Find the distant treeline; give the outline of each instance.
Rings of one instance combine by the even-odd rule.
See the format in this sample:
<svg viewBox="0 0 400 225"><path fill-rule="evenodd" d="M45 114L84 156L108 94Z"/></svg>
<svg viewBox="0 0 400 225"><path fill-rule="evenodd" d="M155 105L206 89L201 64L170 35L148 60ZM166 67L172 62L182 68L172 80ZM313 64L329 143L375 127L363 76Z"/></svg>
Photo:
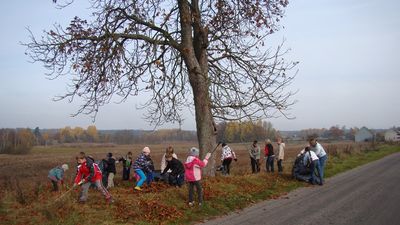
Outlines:
<svg viewBox="0 0 400 225"><path fill-rule="evenodd" d="M27 128L25 129L0 129L0 154L24 154L28 153L35 144L36 140L34 135L31 129Z"/></svg>
<svg viewBox="0 0 400 225"><path fill-rule="evenodd" d="M102 143L125 144L154 144L184 141L197 142L197 135L196 131L176 129L162 129L153 131L143 130L97 130L96 126L92 125L87 127L86 129L79 127L72 128L68 126L60 129L40 129L37 127L34 129L27 128L9 129L0 129L0 154L22 154L29 153L33 146L38 145L44 146L71 143ZM320 138L335 140L354 140L355 133L359 130L357 127L348 129L345 127L333 126L328 129L306 129L298 131L284 131L280 132L274 129L272 123L260 120L255 122L248 121L240 122L222 122L217 125L217 141L221 141L229 143L242 142L249 142L254 140L263 141L266 139L276 140L277 137L282 137L287 140L306 140L308 136L316 136ZM376 133L376 140L383 140L382 133Z"/></svg>
<svg viewBox="0 0 400 225"><path fill-rule="evenodd" d="M0 153L17 154L21 154L28 153L34 145L38 145L47 146L68 143L108 143L123 144L160 143L182 141L197 141L197 135L196 131L192 131L177 129L162 129L153 131L139 130L97 130L96 126L92 125L87 127L86 129L79 127L72 128L68 126L60 129L41 129L37 127L33 130L29 128L21 129L0 129ZM266 138L273 138L280 134L273 128L271 122L260 121L254 123L249 121L241 122L225 122L217 124L217 141L234 142L248 142L254 140L263 140Z"/></svg>

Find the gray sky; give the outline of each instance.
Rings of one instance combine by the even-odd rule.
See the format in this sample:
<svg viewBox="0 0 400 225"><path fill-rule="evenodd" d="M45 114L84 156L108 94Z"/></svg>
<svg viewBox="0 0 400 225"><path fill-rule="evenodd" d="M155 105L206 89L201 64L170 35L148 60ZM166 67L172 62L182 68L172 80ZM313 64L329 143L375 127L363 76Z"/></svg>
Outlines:
<svg viewBox="0 0 400 225"><path fill-rule="evenodd" d="M400 82L399 70L400 40L400 1L396 0L381 1L377 0L298 0L291 1L286 11L286 16L280 23L285 27L272 38L270 42L276 42L285 38L286 42L285 46L292 49L287 58L300 62L298 75L290 90L300 90L294 98L299 101L289 112L297 118L293 120L282 118L270 120L278 130L295 130L307 128L328 128L333 125L352 127L387 128L395 125L400 127L400 101L398 89ZM25 47L18 43L29 41L26 27L30 28L37 36L44 29L48 30L54 23L66 24L75 15L87 14L85 7L78 1L67 10L56 10L51 0L32 1L17 0L1 2L0 24L2 31L0 38L0 105L0 127L60 128L66 126L79 126L84 128L92 124L91 116L69 117L78 109L80 101L69 103L65 101L57 102L51 101L54 96L65 93L67 80L47 80L44 74L46 71L40 63L29 63L29 58L24 55ZM101 108L95 123L98 129L152 129L142 118L145 111L138 111L135 106L145 102L140 98L132 98L122 104L111 104ZM195 124L193 115L188 113L182 128L195 130ZM177 124L164 126L176 128Z"/></svg>

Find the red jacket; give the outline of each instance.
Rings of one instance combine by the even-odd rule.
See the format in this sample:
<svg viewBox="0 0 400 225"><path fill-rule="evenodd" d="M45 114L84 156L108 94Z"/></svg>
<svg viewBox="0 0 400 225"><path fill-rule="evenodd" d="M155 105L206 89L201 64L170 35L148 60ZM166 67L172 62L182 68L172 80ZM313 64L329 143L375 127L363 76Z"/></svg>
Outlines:
<svg viewBox="0 0 400 225"><path fill-rule="evenodd" d="M90 167L89 165L88 167L87 162L84 163L78 166L78 169L76 177L74 182L77 184L83 179L85 179L87 182L89 178L91 183L102 179L102 174L97 164L96 163L92 163Z"/></svg>
<svg viewBox="0 0 400 225"><path fill-rule="evenodd" d="M265 149L264 150L265 156L268 156L269 154L269 149L268 145L265 145Z"/></svg>

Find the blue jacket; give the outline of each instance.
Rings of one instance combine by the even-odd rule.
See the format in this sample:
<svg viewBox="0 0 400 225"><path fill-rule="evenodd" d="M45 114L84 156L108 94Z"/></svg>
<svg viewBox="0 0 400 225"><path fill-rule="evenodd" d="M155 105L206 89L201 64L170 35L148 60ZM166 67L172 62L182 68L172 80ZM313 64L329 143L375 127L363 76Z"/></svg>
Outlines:
<svg viewBox="0 0 400 225"><path fill-rule="evenodd" d="M60 167L56 167L54 168L49 171L48 178L52 180L57 182L58 181L63 180L64 172L64 170Z"/></svg>
<svg viewBox="0 0 400 225"><path fill-rule="evenodd" d="M152 172L152 170L149 165L147 157L142 153L141 153L133 164L132 166L134 170L140 169L147 173L150 172Z"/></svg>

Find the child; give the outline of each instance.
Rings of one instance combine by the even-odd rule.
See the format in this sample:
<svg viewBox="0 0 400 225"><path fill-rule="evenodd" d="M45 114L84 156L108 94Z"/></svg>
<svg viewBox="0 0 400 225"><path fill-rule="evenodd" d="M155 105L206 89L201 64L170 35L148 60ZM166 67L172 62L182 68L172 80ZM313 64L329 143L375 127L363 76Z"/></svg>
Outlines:
<svg viewBox="0 0 400 225"><path fill-rule="evenodd" d="M106 159L102 159L94 162L98 165L98 166L102 174L102 182L103 186L107 187L108 181L108 173L107 171L108 163Z"/></svg>
<svg viewBox="0 0 400 225"><path fill-rule="evenodd" d="M178 159L177 155L174 152L174 150L172 146L170 146L166 148L166 151L162 157L160 169L162 170L160 171L164 171L165 167L167 166L167 162L166 157L168 155L172 155L173 158ZM170 172L169 170L168 172Z"/></svg>
<svg viewBox="0 0 400 225"><path fill-rule="evenodd" d="M77 174L75 179L74 186L75 187L79 185L81 186L81 191L79 199L79 203L86 203L88 196L88 190L92 183L100 190L105 197L108 203L113 203L112 197L102 183L102 174L98 165L91 160L87 159L84 154L80 154L77 158L78 164L79 164Z"/></svg>
<svg viewBox="0 0 400 225"><path fill-rule="evenodd" d="M174 150L172 146L168 146L170 147L167 147L165 152L163 156L162 157L160 170L161 172L161 179L166 182L169 182L170 179L169 179L171 171L171 169L167 171L164 174L163 172L166 167L168 162L167 162L166 158L168 155L172 155L173 158L178 159L176 153L175 155Z"/></svg>
<svg viewBox="0 0 400 225"><path fill-rule="evenodd" d="M252 173L258 173L260 170L260 148L257 143L258 143L257 140L254 140L252 145L251 146L249 150L249 152L251 163Z"/></svg>
<svg viewBox="0 0 400 225"><path fill-rule="evenodd" d="M311 173L310 183L314 185L318 182L320 186L321 184L322 186L322 182L320 174L319 159L315 152L311 151L309 146L304 149L304 156L303 161L304 165L308 167L310 169ZM315 169L317 169L318 175L318 180L316 179L315 174Z"/></svg>
<svg viewBox="0 0 400 225"><path fill-rule="evenodd" d="M234 151L225 143L222 143L222 151L221 160L223 168L222 173L224 175L229 175L230 173L230 165L233 158L236 162L237 160L236 155Z"/></svg>
<svg viewBox="0 0 400 225"><path fill-rule="evenodd" d="M155 168L154 165L154 163L150 155L147 155L146 157L147 163L147 167L149 168L149 172L148 170L145 175L146 175L147 179L146 180L147 185L149 186L154 179L154 175L153 172Z"/></svg>
<svg viewBox="0 0 400 225"><path fill-rule="evenodd" d="M142 190L141 187L146 180L147 178L145 174L145 173L149 173L153 171L149 168L148 160L146 156L149 156L150 154L150 148L148 147L144 147L141 154L138 157L135 161L132 166L135 172L139 177L139 180L138 180L134 189L140 191Z"/></svg>
<svg viewBox="0 0 400 225"><path fill-rule="evenodd" d="M172 153L170 153L165 156L167 164L161 174L163 177L169 170L169 176L168 180L169 184L175 186L180 187L183 185L184 179L185 170L183 165L182 162L175 158L174 157Z"/></svg>
<svg viewBox="0 0 400 225"><path fill-rule="evenodd" d="M202 196L202 190L200 182L201 178L201 168L205 167L206 166L211 155L211 153L207 153L204 160L202 161L198 158L199 154L199 149L192 147L189 152L189 155L184 165L185 167L185 178L189 185L189 206L193 206L194 204L193 198L194 186L196 186L197 193L198 197L198 202L199 206L201 206L203 201Z"/></svg>
<svg viewBox="0 0 400 225"><path fill-rule="evenodd" d="M114 180L113 180L116 173L116 164L115 166L116 161L111 152L107 154L107 169L106 167L107 175L107 189L114 187Z"/></svg>
<svg viewBox="0 0 400 225"><path fill-rule="evenodd" d="M279 173L283 173L283 168L282 163L284 159L284 156L285 144L281 138L279 138L277 139L278 149L278 156L277 161L278 171Z"/></svg>
<svg viewBox="0 0 400 225"><path fill-rule="evenodd" d="M63 179L65 171L69 169L68 165L66 164L62 164L64 165L58 166L56 167L51 169L48 174L48 177L52 183L53 187L53 190L51 191L58 191L58 183L59 181L62 185L63 183Z"/></svg>
<svg viewBox="0 0 400 225"><path fill-rule="evenodd" d="M266 164L266 171L269 172L274 172L274 158L275 158L273 146L270 139L267 139L265 145L264 154L265 152Z"/></svg>
<svg viewBox="0 0 400 225"><path fill-rule="evenodd" d="M124 157L119 158L119 160L118 161L123 163L123 180L129 180L130 176L130 170L132 163L132 152L129 151L124 159Z"/></svg>

